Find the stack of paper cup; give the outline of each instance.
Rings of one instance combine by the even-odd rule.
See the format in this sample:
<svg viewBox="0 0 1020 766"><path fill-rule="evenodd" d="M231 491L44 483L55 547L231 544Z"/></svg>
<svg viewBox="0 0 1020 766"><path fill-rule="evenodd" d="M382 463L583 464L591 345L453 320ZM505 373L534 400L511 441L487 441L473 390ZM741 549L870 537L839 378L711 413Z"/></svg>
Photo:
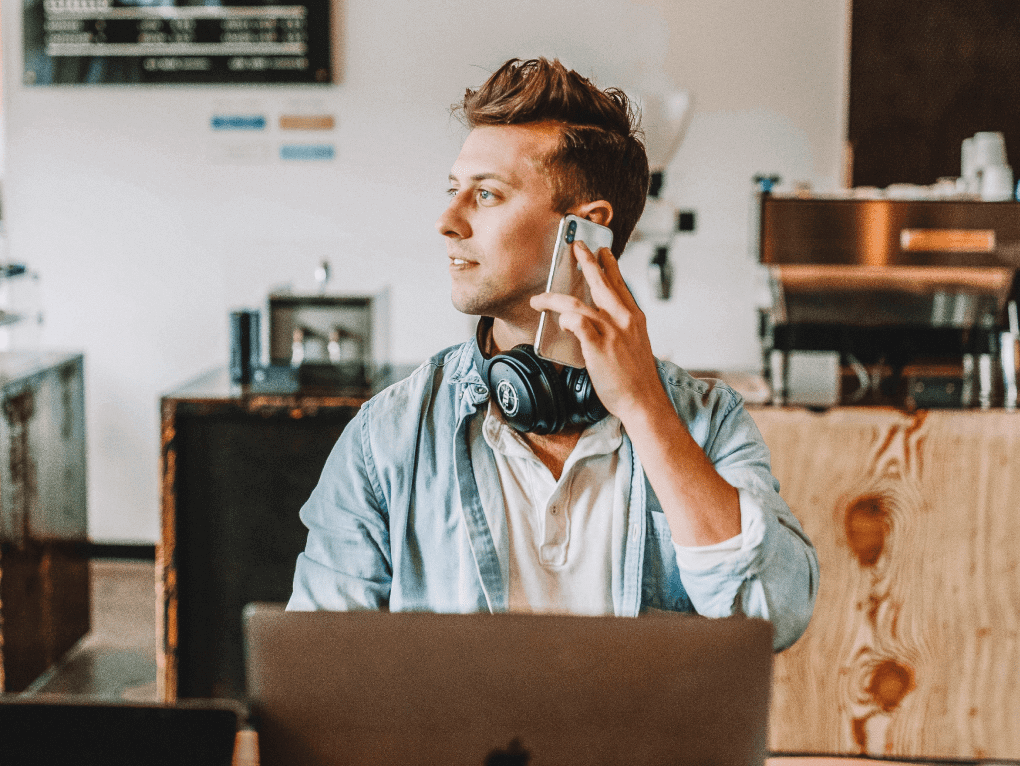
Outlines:
<svg viewBox="0 0 1020 766"><path fill-rule="evenodd" d="M1002 132L978 132L973 137L964 140L961 149L961 175L969 192L978 194L983 201L1002 201L1014 199L1013 171L1007 161L1004 138Z"/></svg>

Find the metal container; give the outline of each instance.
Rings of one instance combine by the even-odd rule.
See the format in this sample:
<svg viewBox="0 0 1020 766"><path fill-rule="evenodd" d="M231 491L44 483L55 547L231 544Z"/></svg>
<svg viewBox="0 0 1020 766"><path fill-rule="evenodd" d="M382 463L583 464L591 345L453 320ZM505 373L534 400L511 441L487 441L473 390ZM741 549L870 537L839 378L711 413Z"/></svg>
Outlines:
<svg viewBox="0 0 1020 766"><path fill-rule="evenodd" d="M763 195L761 211L761 262L769 266L772 278L774 323L837 323L844 326L899 327L905 326L963 328L993 326L1000 319L1020 261L1020 203L1011 202L803 199Z"/></svg>
<svg viewBox="0 0 1020 766"><path fill-rule="evenodd" d="M271 362L275 364L299 363L302 359L295 359L295 339L299 337L303 345L302 360L323 362L358 361L367 363L384 361L387 354L388 339L387 335L388 291L373 295L335 294L302 294L285 291L270 293L268 300L269 320L269 349Z"/></svg>
<svg viewBox="0 0 1020 766"><path fill-rule="evenodd" d="M1006 306L1017 297L1017 271L1020 266L1020 203L959 200L828 199L780 196L760 194L759 257L769 270L772 302L762 321L763 359L772 359L765 371L790 375L787 357L796 352L838 352L842 366L840 403L902 405L926 400L929 391L941 391L935 400L947 406L997 406L998 379L988 382L999 360L977 346L1008 325ZM774 401L785 404L798 382L773 376ZM975 359L974 396L968 397L967 359Z"/></svg>

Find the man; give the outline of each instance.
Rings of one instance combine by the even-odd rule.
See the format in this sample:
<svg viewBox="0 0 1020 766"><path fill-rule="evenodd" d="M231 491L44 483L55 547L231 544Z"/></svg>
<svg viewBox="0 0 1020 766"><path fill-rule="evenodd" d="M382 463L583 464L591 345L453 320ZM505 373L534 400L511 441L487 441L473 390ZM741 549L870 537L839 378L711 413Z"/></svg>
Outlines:
<svg viewBox="0 0 1020 766"><path fill-rule="evenodd" d="M648 183L648 164L623 92L603 91L555 61L508 61L477 91L468 90L460 109L471 130L450 173L450 204L436 223L448 246L454 307L481 318L476 339L439 353L406 379L371 399L344 431L300 517L310 530L305 551L299 557L289 609L379 609L460 612L513 610L632 615L651 608L723 616L738 610L772 620L777 650L790 645L803 633L811 614L818 581L816 552L778 493L765 444L737 394L719 382L701 381L653 357L643 316L622 278L616 261L641 214ZM571 422L550 433L518 432L490 399L489 360L535 338L541 310L558 313L560 325L579 339L591 384L609 414L594 422ZM570 213L613 229L614 247L594 253L575 242L574 255L590 288L595 308L566 295L544 293L557 226ZM538 362L553 386L561 372Z"/></svg>

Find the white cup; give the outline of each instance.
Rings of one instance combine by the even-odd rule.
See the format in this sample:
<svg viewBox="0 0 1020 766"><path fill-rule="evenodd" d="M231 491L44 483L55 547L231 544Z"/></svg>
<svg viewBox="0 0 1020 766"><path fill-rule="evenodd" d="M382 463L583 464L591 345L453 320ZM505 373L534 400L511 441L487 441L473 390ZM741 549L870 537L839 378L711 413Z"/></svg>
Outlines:
<svg viewBox="0 0 1020 766"><path fill-rule="evenodd" d="M989 165L980 169L980 196L983 201L1005 201L1014 199L1013 171L1009 165Z"/></svg>
<svg viewBox="0 0 1020 766"><path fill-rule="evenodd" d="M976 169L974 151L974 139L973 137L964 139L961 145L961 170L960 177L969 180L973 180L976 176Z"/></svg>
<svg viewBox="0 0 1020 766"><path fill-rule="evenodd" d="M973 167L978 169L991 166L1004 166L1008 164L1006 154L1004 135L1000 132L977 132L973 138L972 154L971 161Z"/></svg>

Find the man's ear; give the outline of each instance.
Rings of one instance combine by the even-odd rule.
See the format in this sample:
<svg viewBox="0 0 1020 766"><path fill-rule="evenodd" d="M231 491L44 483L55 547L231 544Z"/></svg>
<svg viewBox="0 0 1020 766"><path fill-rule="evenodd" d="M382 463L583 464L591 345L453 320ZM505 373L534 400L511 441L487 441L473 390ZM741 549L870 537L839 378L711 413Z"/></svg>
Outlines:
<svg viewBox="0 0 1020 766"><path fill-rule="evenodd" d="M580 205L568 212L579 217L584 218L593 222L607 227L613 216L613 210L611 204L605 200L596 200L591 202Z"/></svg>

